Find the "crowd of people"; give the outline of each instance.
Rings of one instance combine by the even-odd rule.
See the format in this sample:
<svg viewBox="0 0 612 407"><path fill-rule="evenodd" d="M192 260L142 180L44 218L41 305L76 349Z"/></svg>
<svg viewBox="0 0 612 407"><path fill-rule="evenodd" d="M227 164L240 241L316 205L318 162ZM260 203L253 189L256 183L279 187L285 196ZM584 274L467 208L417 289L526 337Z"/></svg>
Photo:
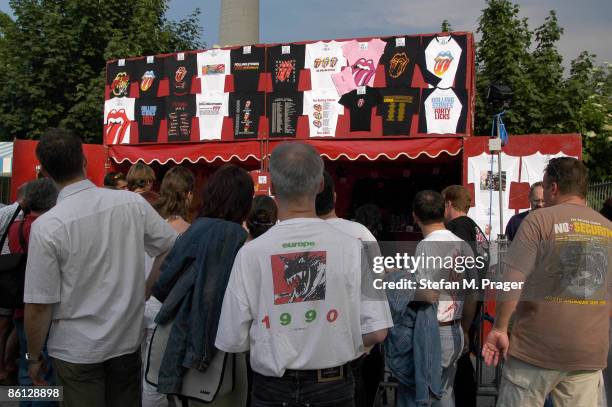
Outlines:
<svg viewBox="0 0 612 407"><path fill-rule="evenodd" d="M476 385L471 355L481 355L490 366L504 361L498 406L597 406L601 401L602 383L612 384L607 370L611 309L606 300L612 232L609 209L600 214L586 206L587 171L582 162L573 158L553 158L546 168L543 181L530 187L531 210L509 220L507 233L513 241L500 268L508 281L525 283L524 288L499 295L494 326L481 347L475 345L481 290L454 292L431 288L370 293L371 259L381 253L377 240L380 230L380 211L372 204L357 209L354 222L337 216L334 182L318 152L311 146L291 141L278 145L271 154L269 167L274 197L255 196L251 175L237 166L226 164L209 177L201 195L201 209L193 216L195 176L187 167L178 165L167 171L155 193L156 173L144 163L135 163L126 174L109 172L101 189L87 179L81 141L67 130L49 129L35 149L44 177L20 187L16 204L0 209L3 254L22 254L23 289L16 307L0 308L0 380L7 381L14 370L20 385L62 385L64 406L133 406L160 407L172 405L256 406L373 406L380 382L390 377L397 383L396 406L476 406ZM480 279L488 273L491 248L482 230L467 215L471 202L469 190L457 184L440 191L418 191L411 208L406 208L424 236L414 252L428 256L481 256L485 263L469 269L463 278ZM453 280L458 273L447 265L433 269L421 267L412 273L388 267L382 275L386 281L429 279L433 281Z"/></svg>

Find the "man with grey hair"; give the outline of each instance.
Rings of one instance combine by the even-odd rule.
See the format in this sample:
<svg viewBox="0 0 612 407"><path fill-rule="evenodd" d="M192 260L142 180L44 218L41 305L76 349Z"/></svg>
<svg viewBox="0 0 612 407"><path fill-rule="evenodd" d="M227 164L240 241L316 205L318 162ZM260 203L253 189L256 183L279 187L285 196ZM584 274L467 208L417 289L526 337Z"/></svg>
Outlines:
<svg viewBox="0 0 612 407"><path fill-rule="evenodd" d="M383 341L392 322L387 301L366 301L361 292L362 248L360 242L317 217L315 206L316 195L323 189L323 161L312 146L293 142L280 144L272 153L270 163L272 187L275 192L280 222L261 236L243 246L236 258L225 295L215 346L226 352L243 352L251 349L251 364L254 371L252 406L325 404L340 407L354 406L354 381L349 363L364 353L364 348Z"/></svg>

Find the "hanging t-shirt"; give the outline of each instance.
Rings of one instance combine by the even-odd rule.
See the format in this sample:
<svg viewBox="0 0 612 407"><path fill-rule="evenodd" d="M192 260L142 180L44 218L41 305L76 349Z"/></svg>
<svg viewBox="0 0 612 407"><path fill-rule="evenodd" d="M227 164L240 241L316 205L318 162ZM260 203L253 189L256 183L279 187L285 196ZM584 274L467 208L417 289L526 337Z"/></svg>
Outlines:
<svg viewBox="0 0 612 407"><path fill-rule="evenodd" d="M133 80L134 80L132 67L133 63L129 60L122 59L111 63L108 63L106 67L106 83L110 88L110 98L121 97L129 97L130 85Z"/></svg>
<svg viewBox="0 0 612 407"><path fill-rule="evenodd" d="M297 91L299 82L299 77L300 71L304 65L305 61L305 45L279 45L267 48L267 65L272 77L273 91Z"/></svg>
<svg viewBox="0 0 612 407"><path fill-rule="evenodd" d="M199 128L200 140L220 140L222 131L224 117L229 114L229 94L222 92L207 92L196 95L196 114L199 120Z"/></svg>
<svg viewBox="0 0 612 407"><path fill-rule="evenodd" d="M362 335L393 326L388 304L385 298L381 300L367 299L362 291L371 270L363 271L361 265L361 242L324 221L316 218L282 220L262 236L244 245L236 257L225 294L215 345L218 349L228 352L242 352L250 349L252 370L267 376L281 377L287 369L303 370L318 369L340 366L359 357L364 351Z"/></svg>
<svg viewBox="0 0 612 407"><path fill-rule="evenodd" d="M234 138L238 139L247 138L256 138L258 134L258 129L260 117L265 112L264 105L264 97L263 93L253 92L251 93L231 93L230 98L229 114L232 118L234 127Z"/></svg>
<svg viewBox="0 0 612 407"><path fill-rule="evenodd" d="M343 53L346 58L352 74L356 86L373 86L375 75L378 64L386 46L386 42L376 38L366 42L359 42L355 40L345 42L342 46Z"/></svg>
<svg viewBox="0 0 612 407"><path fill-rule="evenodd" d="M409 135L413 115L418 113L419 105L419 96L420 90L417 88L389 88L381 89L382 99L382 103L379 108L378 111L382 118L383 122L383 135Z"/></svg>
<svg viewBox="0 0 612 407"><path fill-rule="evenodd" d="M130 142L130 128L131 124L134 120L134 116L135 98L119 97L105 101L104 105L105 143L108 144L126 144Z"/></svg>
<svg viewBox="0 0 612 407"><path fill-rule="evenodd" d="M563 157L568 156L562 152L555 154L541 154L539 151L534 154L529 156L523 156L521 166L521 182L527 182L531 185L536 182L542 181L545 168L551 158Z"/></svg>
<svg viewBox="0 0 612 407"><path fill-rule="evenodd" d="M341 96L352 91L357 88L353 75L351 67L345 67L341 72L332 76L332 80L336 89L337 93Z"/></svg>
<svg viewBox="0 0 612 407"><path fill-rule="evenodd" d="M139 142L157 142L160 125L162 119L165 118L165 101L161 98L141 98L136 100L135 114L138 127Z"/></svg>
<svg viewBox="0 0 612 407"><path fill-rule="evenodd" d="M160 81L164 76L164 59L161 57L150 56L134 61L134 76L136 81L137 79L139 86L139 98L153 98L157 96Z"/></svg>
<svg viewBox="0 0 612 407"><path fill-rule="evenodd" d="M234 88L235 92L244 92L257 91L259 83L259 74L265 71L264 62L265 47L246 46L240 48L231 50L231 71L234 77Z"/></svg>
<svg viewBox="0 0 612 407"><path fill-rule="evenodd" d="M338 103L340 98L335 90L329 89L327 90L315 90L304 92L304 101L303 114L308 115L309 123L310 137L334 137L336 132L336 127L339 114L344 114L344 107Z"/></svg>
<svg viewBox="0 0 612 407"><path fill-rule="evenodd" d="M424 61L421 61L421 68L425 81L431 85L436 87L443 88L455 87L456 88L465 88L466 69L466 55L465 36L457 37L450 35L444 37L434 36L428 41L424 38L425 43L422 55Z"/></svg>
<svg viewBox="0 0 612 407"><path fill-rule="evenodd" d="M459 89L444 89L436 88L434 89L425 89L422 93L422 101L421 112L419 120L419 132L431 134L452 134L465 133L467 118L467 94L465 90Z"/></svg>
<svg viewBox="0 0 612 407"><path fill-rule="evenodd" d="M343 54L342 47L342 42L332 41L326 42L321 41L311 44L306 44L305 59L304 67L310 70L311 78L311 90L328 89L334 89L334 84L331 78L332 75L340 72L342 67L346 65L346 59Z"/></svg>
<svg viewBox="0 0 612 407"><path fill-rule="evenodd" d="M382 97L379 91L375 88L365 87L365 94L359 94L361 87L342 96L339 101L340 104L350 109L350 131L371 131L371 110L382 102Z"/></svg>
<svg viewBox="0 0 612 407"><path fill-rule="evenodd" d="M168 131L168 141L189 141L190 139L192 127L192 119L196 112L195 96L171 97L166 98L167 129Z"/></svg>
<svg viewBox="0 0 612 407"><path fill-rule="evenodd" d="M191 86L193 77L197 75L197 63L195 54L185 53L177 53L179 54L169 56L165 58L165 73L169 81L169 85L170 95L181 96L191 93Z"/></svg>
<svg viewBox="0 0 612 407"><path fill-rule="evenodd" d="M519 176L519 167L520 157L510 156L502 152L502 171L501 184L499 177L497 154L492 155L485 153L480 154L480 155L468 158L468 183L473 183L475 194L474 206L479 209L484 208L499 208L499 191L501 186L503 193L503 210L509 210L509 200L510 186L512 182L518 182ZM489 190L493 189L492 199L491 199Z"/></svg>
<svg viewBox="0 0 612 407"><path fill-rule="evenodd" d="M298 117L302 114L303 100L303 94L300 92L276 92L268 95L267 99L268 107L267 111L268 113L271 137L296 137Z"/></svg>
<svg viewBox="0 0 612 407"><path fill-rule="evenodd" d="M218 91L223 92L225 88L225 77L231 73L230 67L231 63L230 54L230 50L216 49L211 49L197 54L197 75L200 79L202 92L209 92Z"/></svg>
<svg viewBox="0 0 612 407"><path fill-rule="evenodd" d="M384 40L386 44L383 55L379 61L384 67L386 82L386 87L411 87L412 79L420 48L419 37L393 37Z"/></svg>

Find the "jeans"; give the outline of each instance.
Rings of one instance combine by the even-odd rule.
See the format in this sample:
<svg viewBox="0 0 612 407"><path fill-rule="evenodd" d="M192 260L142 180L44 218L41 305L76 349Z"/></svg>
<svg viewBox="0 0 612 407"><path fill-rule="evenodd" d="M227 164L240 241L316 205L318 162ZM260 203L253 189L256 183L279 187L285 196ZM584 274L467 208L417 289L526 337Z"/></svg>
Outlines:
<svg viewBox="0 0 612 407"><path fill-rule="evenodd" d="M23 320L16 320L14 322L15 328L18 336L19 344L18 382L20 386L31 386L32 382L28 374L28 364L24 357L27 350L27 346ZM20 401L20 407L57 407L58 403L54 401ZM49 359L45 342L45 346L43 349L43 353L47 363L48 371L42 376L50 385L54 385L53 374L53 365L51 360Z"/></svg>
<svg viewBox="0 0 612 407"><path fill-rule="evenodd" d="M265 376L253 371L253 390L251 406L256 407L354 407L354 380L350 367L344 366L348 370L347 377L327 382L319 382L314 378L297 377L293 372L287 372L282 378Z"/></svg>
<svg viewBox="0 0 612 407"><path fill-rule="evenodd" d="M455 405L453 390L453 386L457 369L457 362L462 352L464 341L463 332L460 324L456 323L452 325L439 327L440 332L442 372L442 382L441 399L432 403L432 406L439 407L454 407Z"/></svg>

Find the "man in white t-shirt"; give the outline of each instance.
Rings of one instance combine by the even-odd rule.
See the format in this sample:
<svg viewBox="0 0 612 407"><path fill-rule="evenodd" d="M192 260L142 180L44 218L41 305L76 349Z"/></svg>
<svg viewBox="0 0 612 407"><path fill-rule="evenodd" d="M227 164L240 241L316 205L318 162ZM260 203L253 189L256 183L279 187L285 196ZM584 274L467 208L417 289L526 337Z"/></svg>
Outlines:
<svg viewBox="0 0 612 407"><path fill-rule="evenodd" d="M383 341L392 322L387 301L367 301L361 294L362 251L360 242L317 217L315 209L315 197L322 188L323 161L313 147L298 143L283 143L274 149L270 159L270 173L278 207L279 222L264 234L243 246L236 257L224 299L215 346L225 352L251 351L251 364L254 372L252 406L325 404L341 407L354 406L354 381L349 363L364 353L364 348Z"/></svg>
<svg viewBox="0 0 612 407"><path fill-rule="evenodd" d="M422 256L428 260L425 266L421 265L416 272L418 281L424 279L434 282L460 282L465 278L470 279L464 274L473 272L461 266L448 267L446 261L450 255L458 265L457 258L473 257L473 252L467 243L451 232L444 225L445 203L443 196L436 191L426 190L416 194L413 203L413 218L422 231L424 238L417 246L415 256ZM432 303L438 302L438 319L441 343L442 379L441 399L435 402L432 406L454 406L453 386L457 367L457 361L462 354L464 338L461 324L464 301L464 294L459 290L432 290L418 290L415 299ZM441 264L431 259L442 258Z"/></svg>

